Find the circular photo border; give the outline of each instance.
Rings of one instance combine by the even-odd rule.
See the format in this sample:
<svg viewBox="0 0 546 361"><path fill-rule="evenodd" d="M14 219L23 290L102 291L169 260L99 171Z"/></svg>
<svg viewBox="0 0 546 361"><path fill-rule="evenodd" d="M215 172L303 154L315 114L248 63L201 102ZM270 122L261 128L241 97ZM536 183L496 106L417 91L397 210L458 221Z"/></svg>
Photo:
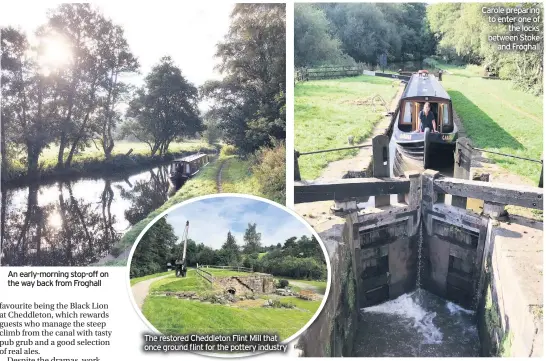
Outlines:
<svg viewBox="0 0 546 361"><path fill-rule="evenodd" d="M293 210L285 206L271 200L251 195L235 193L218 193L214 194L201 196L189 199L174 205L162 212L146 225L136 239L131 249L128 260L126 274L126 284L128 295L134 309L150 330L157 334L163 334L156 329L147 319L143 314L136 303L133 296L130 281L130 272L133 255L139 242L147 231L159 220L175 209L196 202L206 199L235 197L255 200L264 202L272 205L290 214L304 224L307 228L316 238L324 254L327 266L327 284L324 296L319 307L311 319L297 332L285 340L278 342L288 346L313 324L322 311L326 303L329 296L332 281L331 276L331 266L329 256L326 248L319 235L304 218L299 215ZM267 351L248 353L225 354L206 352L196 352L188 351L188 352L206 356L225 358L236 358L253 356L269 352ZM287 350L287 354L291 351Z"/></svg>

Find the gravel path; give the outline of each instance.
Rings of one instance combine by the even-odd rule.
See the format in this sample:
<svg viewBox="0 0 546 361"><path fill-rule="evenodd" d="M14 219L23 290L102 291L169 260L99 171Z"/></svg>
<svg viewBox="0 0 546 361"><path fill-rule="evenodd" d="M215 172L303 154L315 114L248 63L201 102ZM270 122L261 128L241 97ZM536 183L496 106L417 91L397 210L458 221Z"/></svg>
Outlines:
<svg viewBox="0 0 546 361"><path fill-rule="evenodd" d="M140 282L132 286L132 291L134 299L136 303L141 311L145 300L148 295L151 284L158 280L171 276L169 275L165 275Z"/></svg>

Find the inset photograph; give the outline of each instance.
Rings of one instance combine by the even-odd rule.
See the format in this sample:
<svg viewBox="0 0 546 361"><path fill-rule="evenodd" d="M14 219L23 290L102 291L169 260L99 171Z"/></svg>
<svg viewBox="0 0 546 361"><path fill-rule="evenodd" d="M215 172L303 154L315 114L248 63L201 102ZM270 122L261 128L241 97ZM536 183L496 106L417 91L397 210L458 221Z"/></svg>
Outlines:
<svg viewBox="0 0 546 361"><path fill-rule="evenodd" d="M128 254L139 233L154 217L172 205L193 197L222 192L252 194L285 204L285 4L216 4L178 3L158 5L153 3L133 4L130 11L120 4L58 3L46 2L30 7L25 4L14 4L0 13L1 35L1 191L0 266L126 266Z"/></svg>
<svg viewBox="0 0 546 361"><path fill-rule="evenodd" d="M324 247L310 226L288 209L266 200L255 197L228 195L218 195L190 201L170 209L143 232L131 255L130 264L130 279L131 293L136 306L151 327L164 334L176 335L197 334L277 334L280 341L290 341L314 321L326 300L329 283L329 263Z"/></svg>

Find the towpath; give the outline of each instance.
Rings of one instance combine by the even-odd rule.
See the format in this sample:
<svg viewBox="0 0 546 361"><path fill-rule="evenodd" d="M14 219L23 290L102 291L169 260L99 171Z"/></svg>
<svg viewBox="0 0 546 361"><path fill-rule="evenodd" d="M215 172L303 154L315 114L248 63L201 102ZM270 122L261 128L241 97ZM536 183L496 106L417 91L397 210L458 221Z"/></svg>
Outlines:
<svg viewBox="0 0 546 361"><path fill-rule="evenodd" d="M222 163L221 163L219 168L218 169L216 178L217 188L217 193L222 193L222 173L226 160L221 160Z"/></svg>
<svg viewBox="0 0 546 361"><path fill-rule="evenodd" d="M141 311L145 300L148 295L152 283L157 281L170 276L171 275L165 275L161 276L140 282L132 286L131 288L135 302Z"/></svg>

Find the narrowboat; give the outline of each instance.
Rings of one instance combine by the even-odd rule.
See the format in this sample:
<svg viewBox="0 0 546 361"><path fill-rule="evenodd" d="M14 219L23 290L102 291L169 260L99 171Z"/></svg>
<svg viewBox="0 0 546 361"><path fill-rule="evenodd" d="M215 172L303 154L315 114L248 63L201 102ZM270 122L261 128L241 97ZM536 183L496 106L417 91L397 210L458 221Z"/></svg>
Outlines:
<svg viewBox="0 0 546 361"><path fill-rule="evenodd" d="M170 167L170 173L169 177L172 187L177 190L190 178L197 174L202 167L206 166L209 162L209 155L202 153L192 154L192 155L177 159L173 160Z"/></svg>
<svg viewBox="0 0 546 361"><path fill-rule="evenodd" d="M448 168L453 166L455 146L458 135L458 128L454 122L451 98L441 85L437 78L426 71L419 71L418 73L412 74L399 101L399 110L393 128L392 136L396 147L393 165L393 172L395 176L401 176L406 170L419 170L431 168ZM433 114L436 125L436 132L429 128L421 129L419 115L427 101L430 105L430 110Z"/></svg>

